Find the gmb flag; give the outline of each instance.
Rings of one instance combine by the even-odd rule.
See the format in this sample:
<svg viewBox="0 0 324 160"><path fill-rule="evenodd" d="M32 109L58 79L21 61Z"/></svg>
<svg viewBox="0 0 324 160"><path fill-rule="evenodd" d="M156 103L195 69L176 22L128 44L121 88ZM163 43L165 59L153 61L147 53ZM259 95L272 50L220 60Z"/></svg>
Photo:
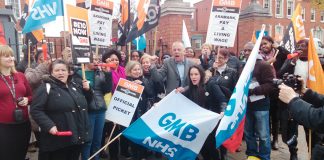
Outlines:
<svg viewBox="0 0 324 160"><path fill-rule="evenodd" d="M27 41L31 40L32 44L36 44L41 41L44 37L43 31L42 29L38 29L28 33L26 33L26 41L29 42ZM24 9L21 17L20 22L19 24L21 28L25 28L24 27L26 23L27 18L29 14L29 0L26 0L24 5Z"/></svg>
<svg viewBox="0 0 324 160"><path fill-rule="evenodd" d="M158 25L158 23L160 15L160 11L159 0L138 0L136 12L136 17L129 32L127 36L126 42L130 42L131 41L150 30L156 26Z"/></svg>
<svg viewBox="0 0 324 160"><path fill-rule="evenodd" d="M22 33L26 33L31 32L38 29L41 29L43 25L49 22L56 20L57 15L58 16L62 16L63 15L63 11L62 0L36 0L36 1L33 6L28 17L27 18L26 22L22 31Z"/></svg>
<svg viewBox="0 0 324 160"><path fill-rule="evenodd" d="M262 25L262 30L251 53L238 81L236 85L224 113L224 116L221 121L216 131L216 145L217 149L220 145L222 145L224 141L228 140L234 134L241 123L244 123L243 119L244 119L246 111L246 107L247 103L249 86L256 61L258 55L259 47L261 43L261 40L264 34L264 31L265 25ZM244 127L240 127L240 129L244 129Z"/></svg>
<svg viewBox="0 0 324 160"><path fill-rule="evenodd" d="M302 9L300 4L298 2L298 4L294 12L289 25L283 38L282 44L281 45L285 48L292 53L295 49L296 43L300 40L305 38L305 31L301 13L302 13Z"/></svg>
<svg viewBox="0 0 324 160"><path fill-rule="evenodd" d="M314 42L312 33L310 33L310 35L308 47L308 73L307 86L313 90L321 94L324 94L324 73L319 59L316 50Z"/></svg>
<svg viewBox="0 0 324 160"><path fill-rule="evenodd" d="M171 160L194 160L199 153L201 148L210 132L215 128L220 118L219 114L212 112L201 107L191 101L181 94L173 91L164 98L154 107L138 119L122 133L124 136L132 141L149 149L162 153Z"/></svg>

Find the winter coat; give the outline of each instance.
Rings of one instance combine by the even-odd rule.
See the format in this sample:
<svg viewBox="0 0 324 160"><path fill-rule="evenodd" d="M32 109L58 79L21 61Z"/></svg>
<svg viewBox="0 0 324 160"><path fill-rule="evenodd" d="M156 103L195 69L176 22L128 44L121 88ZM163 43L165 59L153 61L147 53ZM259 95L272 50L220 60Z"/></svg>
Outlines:
<svg viewBox="0 0 324 160"><path fill-rule="evenodd" d="M324 127L323 129L324 123L324 95L318 94L310 89L306 91L306 92L302 98L298 97L295 98L291 100L288 104L289 111L293 118L295 120L306 128L309 128L319 133L324 133Z"/></svg>
<svg viewBox="0 0 324 160"><path fill-rule="evenodd" d="M222 92L218 84L215 83L215 81L208 81L208 83L200 88L199 87L199 90L197 86L189 86L189 88L182 94L200 106L211 111L218 113L222 112L225 110L227 102L227 100L225 96Z"/></svg>
<svg viewBox="0 0 324 160"><path fill-rule="evenodd" d="M153 98L152 96L153 103L157 102L159 101L158 94L163 93L165 93L164 87L163 80L160 80L162 79L155 81L157 80L153 79L153 75L152 77L150 72L146 73L144 73L144 79L145 77L148 81L148 83L152 83L148 85L150 86L153 86Z"/></svg>
<svg viewBox="0 0 324 160"><path fill-rule="evenodd" d="M40 151L54 151L69 146L78 144L82 144L90 140L89 133L89 125L87 105L87 101L84 94L91 94L91 92L83 92L82 88L79 87L83 85L81 85L69 80L67 85L62 82L54 77L50 76L48 81L47 79L44 84L39 87L34 95L34 99L31 105L31 114L33 118L41 128L40 139ZM50 135L49 130L56 125L58 131L71 131L73 136L60 136ZM50 84L50 89L47 94L46 82Z"/></svg>
<svg viewBox="0 0 324 160"><path fill-rule="evenodd" d="M140 100L138 104L132 121L136 120L137 119L141 116L148 110L152 107L151 101L154 99L154 92L155 94L154 86L152 81L147 79L143 77L136 78L128 77L127 75L126 79L130 81L133 81L138 80L142 81L142 84L140 85L144 86L144 90L141 96Z"/></svg>
<svg viewBox="0 0 324 160"><path fill-rule="evenodd" d="M238 79L238 75L236 70L227 66L226 66L225 70L220 74L218 71L213 68L212 68L209 70L213 73L213 77L211 79L214 81L216 81L216 83L229 89L230 93L232 93L234 89Z"/></svg>
<svg viewBox="0 0 324 160"><path fill-rule="evenodd" d="M94 81L91 87L92 95L94 97L87 97L89 106L88 107L89 112L98 111L105 111L107 108L104 98L104 95L112 91L112 76L111 72L105 72L97 70L94 71L94 77L91 79L94 79ZM81 84L82 82L82 78L79 76L81 75L74 75L73 79L78 83L76 84Z"/></svg>

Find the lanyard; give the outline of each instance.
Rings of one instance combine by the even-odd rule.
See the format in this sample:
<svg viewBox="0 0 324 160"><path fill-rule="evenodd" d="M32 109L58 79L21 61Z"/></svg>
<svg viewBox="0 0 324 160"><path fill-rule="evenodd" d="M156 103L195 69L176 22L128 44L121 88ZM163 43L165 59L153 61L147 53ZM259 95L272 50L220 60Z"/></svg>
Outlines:
<svg viewBox="0 0 324 160"><path fill-rule="evenodd" d="M4 76L4 74L3 76L0 72L1 77L5 83L7 87L8 87L13 98L13 101L16 107L17 107L16 100L16 93L15 88L14 81L12 76L9 76L10 79L12 84L12 87L10 87L9 83L7 81Z"/></svg>

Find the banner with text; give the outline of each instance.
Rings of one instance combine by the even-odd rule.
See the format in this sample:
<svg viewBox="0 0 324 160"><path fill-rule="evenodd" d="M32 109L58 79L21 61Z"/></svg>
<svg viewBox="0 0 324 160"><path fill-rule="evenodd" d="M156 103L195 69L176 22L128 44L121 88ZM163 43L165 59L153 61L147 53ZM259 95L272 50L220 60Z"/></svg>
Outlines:
<svg viewBox="0 0 324 160"><path fill-rule="evenodd" d="M106 113L106 119L126 127L128 127L131 122L132 119L136 109L138 103L141 97L141 95L144 89L144 86L135 83L124 79L120 79L117 86L115 91L111 99L108 109Z"/></svg>
<svg viewBox="0 0 324 160"><path fill-rule="evenodd" d="M112 31L112 17L113 9L114 5L113 0L92 0L91 7L91 11L89 12L90 30L90 34L91 44L94 45L99 45L106 46L111 45Z"/></svg>
<svg viewBox="0 0 324 160"><path fill-rule="evenodd" d="M75 65L77 62L77 58L89 58L91 59L90 45L89 38L89 31L88 14L88 10L83 8L67 4L66 7L67 11L67 15L69 28L69 32L71 33L71 37L73 62Z"/></svg>
<svg viewBox="0 0 324 160"><path fill-rule="evenodd" d="M242 122L244 123L243 119L244 119L247 107L248 95L249 88L253 73L256 60L258 56L259 49L263 35L264 35L265 25L262 25L262 29L260 35L257 40L251 53L245 65L237 83L231 96L225 111L224 116L221 121L216 131L216 148L222 145L224 141L228 140L237 130L239 128L243 131L244 127L239 127Z"/></svg>
<svg viewBox="0 0 324 160"><path fill-rule="evenodd" d="M205 109L199 106L181 94L173 91L164 98L151 109L129 126L123 133L124 136L132 141L149 149L152 150L163 153L168 158L174 160L194 160L199 153L207 137L213 130L220 119L220 115Z"/></svg>
<svg viewBox="0 0 324 160"><path fill-rule="evenodd" d="M235 39L237 28L239 17L241 4L241 0L213 0L213 2L209 21L207 35L206 39L206 43L221 46L233 47Z"/></svg>

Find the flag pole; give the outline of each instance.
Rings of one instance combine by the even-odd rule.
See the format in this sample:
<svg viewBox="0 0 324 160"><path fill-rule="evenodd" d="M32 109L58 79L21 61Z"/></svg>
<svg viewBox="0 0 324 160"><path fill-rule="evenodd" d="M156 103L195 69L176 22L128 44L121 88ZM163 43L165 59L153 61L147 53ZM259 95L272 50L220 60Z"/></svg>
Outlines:
<svg viewBox="0 0 324 160"><path fill-rule="evenodd" d="M93 155L87 160L90 160L96 156L98 154L104 149L107 147L113 142L117 139L123 134L121 133L119 134L110 141L104 146Z"/></svg>
<svg viewBox="0 0 324 160"><path fill-rule="evenodd" d="M110 141L112 137L112 135L116 127L116 123L115 122L109 137L107 141L107 142L111 142ZM107 146L103 149L106 150L108 146Z"/></svg>
<svg viewBox="0 0 324 160"><path fill-rule="evenodd" d="M130 0L128 0L128 19L129 23L128 21L127 36L129 34L131 26L130 22L131 16L130 11L131 3L130 5ZM129 57L128 61L130 61L131 53L131 40L128 44L128 59Z"/></svg>
<svg viewBox="0 0 324 160"><path fill-rule="evenodd" d="M154 42L153 46L154 44L153 49L153 55L155 55L157 46L156 39L157 41L157 34L158 26L155 27L154 38Z"/></svg>
<svg viewBox="0 0 324 160"><path fill-rule="evenodd" d="M66 47L66 36L65 23L65 19L64 6L64 0L62 0L62 5L63 19L63 31L64 45L64 50Z"/></svg>
<svg viewBox="0 0 324 160"><path fill-rule="evenodd" d="M27 39L28 53L28 68L32 67L31 66L31 53L30 48L29 39Z"/></svg>

